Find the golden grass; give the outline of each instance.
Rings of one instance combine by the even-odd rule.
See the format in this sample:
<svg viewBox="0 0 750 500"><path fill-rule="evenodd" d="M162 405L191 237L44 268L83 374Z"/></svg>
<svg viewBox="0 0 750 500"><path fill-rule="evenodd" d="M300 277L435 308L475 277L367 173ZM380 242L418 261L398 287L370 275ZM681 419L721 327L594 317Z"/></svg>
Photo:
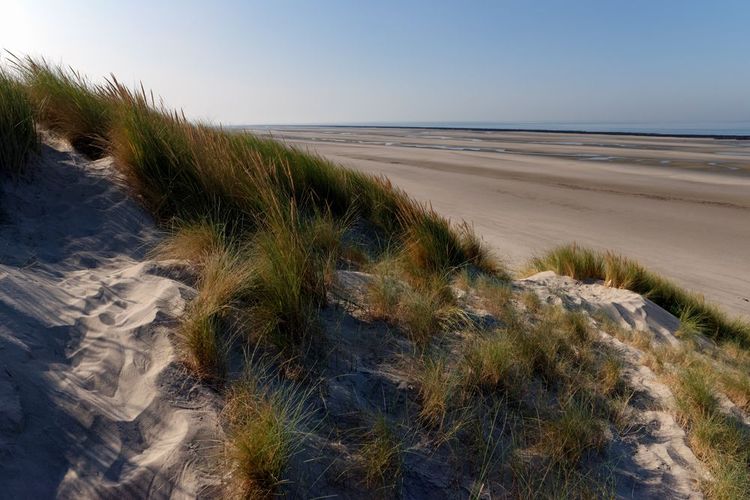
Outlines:
<svg viewBox="0 0 750 500"><path fill-rule="evenodd" d="M30 100L35 105L38 123L61 134L78 150L91 158L98 158L107 153L107 139L112 118L112 108L98 87L91 84L85 77L71 69L52 65L44 59L15 58L14 63L20 73Z"/></svg>
<svg viewBox="0 0 750 500"><path fill-rule="evenodd" d="M160 259L170 259L185 260L198 265L203 265L214 253L222 250L226 245L226 237L222 224L208 220L204 220L181 224L176 221L171 233L159 243L152 253L156 257Z"/></svg>
<svg viewBox="0 0 750 500"><path fill-rule="evenodd" d="M421 403L419 417L426 425L437 428L441 428L445 422L446 414L456 391L456 378L450 375L447 369L445 361L441 359L435 360L427 359L418 374L419 392Z"/></svg>
<svg viewBox="0 0 750 500"><path fill-rule="evenodd" d="M605 425L601 418L597 417L590 401L580 401L576 398L571 398L562 405L559 415L540 424L541 432L538 443L538 448L545 456L553 461L568 464L575 464L579 462L585 453L590 450L597 451L602 449L606 442L604 433Z"/></svg>
<svg viewBox="0 0 750 500"><path fill-rule="evenodd" d="M233 385L229 391L224 412L228 427L226 456L231 476L231 483L228 489L229 496L237 498L271 498L283 482L285 469L291 457L299 449L301 428L309 417L304 405L304 394L298 393L295 389L271 388L265 384L269 383L249 373L243 380Z"/></svg>
<svg viewBox="0 0 750 500"><path fill-rule="evenodd" d="M214 383L220 383L226 373L226 357L231 340L228 326L231 320L230 316L236 306L237 301L247 292L252 270L239 251L228 246L217 247L212 246L209 253L201 254L201 268L198 280L198 295L189 305L177 332L187 365L197 376Z"/></svg>
<svg viewBox="0 0 750 500"><path fill-rule="evenodd" d="M525 334L511 330L507 331L501 330L487 337L476 340L467 348L461 372L464 385L469 388L474 387L484 390L502 389L516 393L527 385L533 370L532 362L525 354L520 337Z"/></svg>
<svg viewBox="0 0 750 500"><path fill-rule="evenodd" d="M16 178L25 168L30 153L38 149L38 140L34 116L34 110L26 94L24 86L4 68L0 67L0 173Z"/></svg>
<svg viewBox="0 0 750 500"><path fill-rule="evenodd" d="M392 486L399 478L401 471L401 461L402 445L395 435L390 425L383 416L379 416L375 421L370 431L367 432L359 451L359 464L363 474L365 484L369 487L385 487Z"/></svg>
<svg viewBox="0 0 750 500"><path fill-rule="evenodd" d="M745 347L750 347L750 324L739 319L731 319L717 307L706 302L702 296L686 291L670 281L646 269L636 262L609 252L598 252L572 244L555 248L543 256L532 260L530 268L536 271L544 271L549 270L578 279L601 279L609 286L628 289L643 295L681 319L684 326L684 333L692 333L699 332L718 341L730 341L738 343Z"/></svg>
<svg viewBox="0 0 750 500"><path fill-rule="evenodd" d="M723 391L733 403L746 412L750 411L750 375L738 370L726 370L719 375L719 382Z"/></svg>

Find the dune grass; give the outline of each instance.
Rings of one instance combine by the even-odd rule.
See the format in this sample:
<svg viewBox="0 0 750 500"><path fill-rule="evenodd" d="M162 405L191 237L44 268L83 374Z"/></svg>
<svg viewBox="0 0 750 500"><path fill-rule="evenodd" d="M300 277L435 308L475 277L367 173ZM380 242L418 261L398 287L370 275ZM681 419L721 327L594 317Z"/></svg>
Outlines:
<svg viewBox="0 0 750 500"><path fill-rule="evenodd" d="M242 305L251 321L249 337L268 339L285 350L310 337L317 327L317 311L325 305L327 288L341 248L343 236L352 222L364 221L381 239L396 242L403 260L410 262L411 273L423 280L471 267L497 274L504 272L468 225L456 226L424 204L417 203L387 180L340 167L320 157L265 138L191 122L182 114L166 107L143 88L132 90L111 77L106 83L95 85L74 70L27 57L14 60L24 89L40 123L67 138L76 149L94 159L108 153L115 158L129 188L166 228L184 225L159 251L165 257L191 260L202 271L218 233L236 238L244 260L252 261L252 276L248 281ZM195 352L189 365L208 372L217 371L218 347L211 332L226 323L221 317L228 304L217 298L206 298L215 292L206 276L199 280L199 288L206 287L188 313L182 332L189 350L213 351L208 356ZM421 337L434 326L420 323L419 306L432 307L433 302L423 304L413 297L408 330Z"/></svg>
<svg viewBox="0 0 750 500"><path fill-rule="evenodd" d="M198 295L189 305L177 333L182 345L187 366L199 377L215 383L222 383L226 370L226 360L233 336L239 334L228 326L234 322L234 317L248 291L252 270L244 256L242 249L238 249L229 242L215 238L199 255ZM200 227L188 226L166 242L164 252L177 242L181 242L201 231ZM196 251L196 247L181 247L181 251L189 250Z"/></svg>
<svg viewBox="0 0 750 500"><path fill-rule="evenodd" d="M378 416L371 428L366 434L360 449L359 460L365 483L368 487L386 488L393 485L399 478L401 470L402 443L398 440L391 426L383 416Z"/></svg>
<svg viewBox="0 0 750 500"><path fill-rule="evenodd" d="M533 259L529 267L535 271L544 271L549 270L578 279L593 279L602 280L609 286L628 289L643 295L679 318L686 324L686 331L693 332L697 331L718 341L730 341L738 343L746 348L750 348L750 324L739 319L731 319L717 307L706 302L702 296L688 291L631 260L609 252L598 252L572 244L555 248L543 256Z"/></svg>
<svg viewBox="0 0 750 500"><path fill-rule="evenodd" d="M575 464L579 462L584 454L590 450L600 450L606 443L604 431L606 422L596 413L592 402L573 397L562 403L559 414L554 418L541 422L540 427L541 435L539 441L539 446L544 455L553 461L568 464Z"/></svg>
<svg viewBox="0 0 750 500"><path fill-rule="evenodd" d="M339 249L340 235L345 229L329 216L317 215L301 220L295 211L287 212L279 211L273 220L264 226L253 238L251 256L253 275L250 281L249 309L254 335L271 340L274 344L283 349L293 348L312 338L319 329L316 313L325 303Z"/></svg>
<svg viewBox="0 0 750 500"><path fill-rule="evenodd" d="M228 426L228 437L226 455L232 480L228 489L230 497L260 499L272 497L284 480L284 471L291 457L298 451L300 444L299 435L310 416L305 407L306 394L293 387L274 387L271 381L256 374L263 372L263 368L255 367L254 372L249 372L245 378L230 388L224 413Z"/></svg>
<svg viewBox="0 0 750 500"><path fill-rule="evenodd" d="M515 496L553 498L560 494L588 497L593 491L606 490L601 477L594 475L588 477L583 464L600 453L607 442L608 420L616 425L618 397L624 389L620 358L603 345L599 344L583 314L541 304L534 312L512 313L516 320L503 327L481 332L463 345L463 357L444 371L457 373L457 379L449 405L459 403L472 412L487 414L499 402L508 423L505 427L505 462L512 470ZM498 312L506 315L513 306L507 305ZM508 304L522 301L521 297L515 297Z"/></svg>
<svg viewBox="0 0 750 500"><path fill-rule="evenodd" d="M33 108L25 92L25 88L17 78L4 68L0 67L0 173L7 176L16 177L22 172L27 162L29 154L38 148L38 141Z"/></svg>
<svg viewBox="0 0 750 500"><path fill-rule="evenodd" d="M417 377L419 384L419 393L421 404L419 416L426 425L437 428L442 427L447 412L457 389L456 378L448 372L446 362L442 359L428 359L424 361Z"/></svg>
<svg viewBox="0 0 750 500"><path fill-rule="evenodd" d="M750 430L737 418L722 411L717 400L715 383L709 369L704 366L682 366L672 377L677 405L678 416L688 433L691 448L702 461L707 464L712 476L704 488L711 498L724 499L737 499L750 497L750 451L746 445L750 440Z"/></svg>
<svg viewBox="0 0 750 500"><path fill-rule="evenodd" d="M645 364L651 368L672 391L675 403L672 409L677 421L686 432L690 448L711 474L702 481L702 489L708 498L721 499L737 499L750 497L750 454L746 445L750 440L750 431L747 426L734 412L727 409L723 400L722 393L741 411L746 412L750 394L750 379L746 373L750 353L736 343L730 341L718 347L706 347L693 343L682 343L677 346L640 341L638 337L615 327L604 320L602 325L611 334L647 353Z"/></svg>
<svg viewBox="0 0 750 500"><path fill-rule="evenodd" d="M96 159L106 154L108 133L112 118L112 107L102 96L98 88L90 83L85 77L71 69L53 65L44 59L15 58L14 62L21 75L29 98L36 108L36 115L40 124L63 135L77 150L89 157Z"/></svg>
<svg viewBox="0 0 750 500"><path fill-rule="evenodd" d="M367 290L368 311L371 319L383 320L396 327L419 347L425 347L439 333L459 328L468 322L468 318L463 310L457 303L450 286L450 274L443 275L435 274L414 276L404 270L404 262L400 262L396 259L385 259L373 268L374 277ZM406 257L406 267L410 266Z"/></svg>
<svg viewBox="0 0 750 500"><path fill-rule="evenodd" d="M387 180L342 168L324 159L270 140L193 122L160 104L143 89L134 91L113 80L102 86L93 85L75 72L28 59L18 60L23 83L13 85L43 125L57 131L88 157L112 154L130 189L171 234L155 252L162 258L186 260L196 269L198 294L188 307L179 329L186 365L205 381L222 382L226 374L228 353L234 339L263 342L285 355L321 338L320 309L326 306L333 275L345 249L343 242L358 222L390 246L355 249L374 258L380 268L367 295L371 316L394 324L426 354L443 331L467 329L465 342L456 340L449 357L424 358L418 378L419 419L430 432L442 428L451 415L479 417L484 410L501 406L514 426L510 436L520 455L529 456L522 473L585 482L579 471L586 455L601 451L612 402L622 391L622 364L598 344L585 315L545 306L532 291L515 298L504 271L468 225L457 225L393 187ZM227 387L227 452L232 478L232 492L241 497L264 497L274 494L284 479L284 470L299 443L298 433L305 418L303 399L292 391L278 390L251 376ZM559 248L533 261L534 270L551 270L581 279L596 279L643 294L681 318L686 338L699 332L734 345L750 346L750 326L730 320L716 308L628 259L571 246ZM717 497L745 491L747 457L735 444L747 436L717 411L710 384L721 384L733 400L747 403L748 381L733 371L715 380L686 371L679 379L679 399L693 444L715 465ZM357 457L367 485L374 487L394 482L400 475L403 444L386 417L379 417L358 446ZM477 333L448 286L456 275L477 286L475 295L502 324ZM534 485L535 493L551 486Z"/></svg>

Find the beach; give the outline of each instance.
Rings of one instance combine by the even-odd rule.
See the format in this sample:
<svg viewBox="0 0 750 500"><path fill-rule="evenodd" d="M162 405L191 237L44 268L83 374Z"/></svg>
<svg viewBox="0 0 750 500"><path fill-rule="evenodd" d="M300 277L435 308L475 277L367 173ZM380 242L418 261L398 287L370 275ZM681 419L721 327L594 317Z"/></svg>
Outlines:
<svg viewBox="0 0 750 500"><path fill-rule="evenodd" d="M601 249L608 249L629 256L726 308L730 312L750 317L750 258L750 141L729 139L561 133L346 127L288 127L254 130L317 153L347 167L387 176L392 182L449 217L469 221L500 256L516 269L522 268L529 256L570 241Z"/></svg>

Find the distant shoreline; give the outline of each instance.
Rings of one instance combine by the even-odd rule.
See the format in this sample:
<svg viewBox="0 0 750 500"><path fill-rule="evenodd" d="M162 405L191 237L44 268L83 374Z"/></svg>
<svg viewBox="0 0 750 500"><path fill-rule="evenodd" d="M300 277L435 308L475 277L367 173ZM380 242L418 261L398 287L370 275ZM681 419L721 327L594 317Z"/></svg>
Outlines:
<svg viewBox="0 0 750 500"><path fill-rule="evenodd" d="M443 126L377 125L233 125L226 128L245 129L255 129L259 128L270 129L316 129L325 128L348 129L396 129L419 130L456 131L481 132L520 132L556 134L573 134L619 136L654 137L695 138L739 140L750 140L750 134L726 134L704 133L679 133L657 132L609 131L593 131L570 129L541 129L519 128L471 127Z"/></svg>

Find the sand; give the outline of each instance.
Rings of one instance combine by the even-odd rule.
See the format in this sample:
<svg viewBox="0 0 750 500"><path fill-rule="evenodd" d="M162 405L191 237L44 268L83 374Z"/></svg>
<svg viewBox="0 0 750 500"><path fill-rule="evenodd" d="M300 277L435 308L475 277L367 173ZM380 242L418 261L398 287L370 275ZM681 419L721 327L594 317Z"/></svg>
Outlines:
<svg viewBox="0 0 750 500"><path fill-rule="evenodd" d="M171 277L174 268L146 259L146 250L159 236L151 220L115 182L111 159L90 163L49 137L29 182L3 183L3 223L0 227L0 471L1 497L9 498L192 498L210 491L217 481L210 471L217 437L217 402L210 392L193 382L179 363L168 332L192 291Z"/></svg>
<svg viewBox="0 0 750 500"><path fill-rule="evenodd" d="M623 377L632 392L627 409L628 419L627 428L617 433L607 449L605 463L610 463L617 498L702 498L700 482L710 476L690 448L687 436L674 417L675 402L673 393L644 362L646 354L600 330L600 338L618 352L623 363ZM605 314L623 329L645 332L655 343L678 346L680 341L674 336L680 321L649 300L631 291L607 287L600 283L583 283L548 271L536 274L515 284L521 288L535 291L544 302L558 304L570 309L585 311L590 314ZM728 412L733 412L737 408L728 401Z"/></svg>
<svg viewBox="0 0 750 500"><path fill-rule="evenodd" d="M570 242L617 251L634 258L725 307L729 312L750 316L750 141L569 134L449 131L441 130L340 128L270 130L273 136L310 149L346 166L386 176L420 200L430 201L436 209L451 217L471 221L489 244L514 267L520 266L532 255L558 244Z"/></svg>
<svg viewBox="0 0 750 500"><path fill-rule="evenodd" d="M173 261L157 262L148 258L148 251L161 237L150 217L120 187L111 158L89 163L65 145L46 136L41 156L33 165L30 182L3 182L0 238L0 496L12 498L174 498L217 497L221 485L220 458L223 437L218 423L222 401L214 392L194 381L180 364L173 337L175 323L196 291L184 283L185 265ZM686 435L672 417L673 394L643 363L643 353L600 331L601 337L623 354L625 375L636 394L628 403L632 427L614 436L604 461L619 498L698 498L706 472L689 447ZM364 289L371 276L353 271L338 271L337 307L325 308L321 319L336 348L326 358L326 418L345 422L357 415L374 414L384 402L416 398L410 375L400 364L410 345L402 336L389 336L378 323L364 324L349 313L363 302ZM535 291L544 301L594 313L605 313L624 328L649 332L655 342L676 344L677 318L633 292L577 281L548 272L513 282L514 288ZM289 495L302 497L347 492L354 498L365 494L356 483L341 485L340 456L339 437L308 437L290 465ZM448 498L472 488L450 457L418 442L405 454L403 487L406 497ZM750 418L723 396L721 405L750 425Z"/></svg>

